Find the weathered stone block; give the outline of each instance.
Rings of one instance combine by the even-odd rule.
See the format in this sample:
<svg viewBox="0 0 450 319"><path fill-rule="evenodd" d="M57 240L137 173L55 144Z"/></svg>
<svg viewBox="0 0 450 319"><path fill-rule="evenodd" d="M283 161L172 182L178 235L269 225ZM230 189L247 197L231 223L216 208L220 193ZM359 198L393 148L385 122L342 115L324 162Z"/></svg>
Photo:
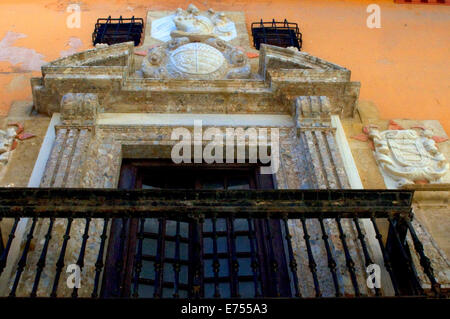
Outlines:
<svg viewBox="0 0 450 319"><path fill-rule="evenodd" d="M63 97L61 101L61 117L63 125L92 125L95 123L99 106L97 95L90 93L66 93Z"/></svg>

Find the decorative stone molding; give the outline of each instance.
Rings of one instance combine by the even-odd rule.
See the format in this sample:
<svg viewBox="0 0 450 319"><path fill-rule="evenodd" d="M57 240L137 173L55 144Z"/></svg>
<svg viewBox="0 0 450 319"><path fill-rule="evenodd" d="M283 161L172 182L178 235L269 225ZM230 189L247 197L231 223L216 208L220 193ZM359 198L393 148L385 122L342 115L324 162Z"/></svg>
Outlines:
<svg viewBox="0 0 450 319"><path fill-rule="evenodd" d="M191 4L186 10L178 8L174 14L152 21L151 28L151 36L156 39L166 42L172 38L189 36L199 40L203 40L207 38L214 37L227 41L234 39L237 35L235 24L222 12L216 12L212 9L210 9L206 12L200 12L198 8Z"/></svg>
<svg viewBox="0 0 450 319"><path fill-rule="evenodd" d="M6 130L0 130L0 178L4 168L5 168L9 161L12 151L12 147L16 134L16 129L11 127Z"/></svg>
<svg viewBox="0 0 450 319"><path fill-rule="evenodd" d="M199 42L193 42L187 37L176 37L170 41L157 47L151 49L146 57L144 58L140 72L146 78L196 79L201 80L228 79L242 79L249 78L251 73L249 62L244 52L220 39L212 37L207 38Z"/></svg>
<svg viewBox="0 0 450 319"><path fill-rule="evenodd" d="M98 99L96 94L88 93L67 93L62 97L61 104L61 119L63 125L93 125L96 120L99 107Z"/></svg>
<svg viewBox="0 0 450 319"><path fill-rule="evenodd" d="M332 131L330 114L331 115L330 108L331 110L329 99L325 96L300 96L295 99L294 106L294 116L295 124L298 133L304 129L311 130L309 129L318 130L328 130Z"/></svg>
<svg viewBox="0 0 450 319"><path fill-rule="evenodd" d="M432 138L432 133L428 130L423 130L420 134L416 131L411 129L407 130L388 130L381 132L374 128L369 130L369 137L373 140L375 149L375 157L380 169L387 180L393 182L397 188L407 184L412 184L416 181L426 180L431 183L439 183L441 179L447 172L449 168L449 164L442 153L438 149L435 142Z"/></svg>
<svg viewBox="0 0 450 319"><path fill-rule="evenodd" d="M323 119L330 120L330 104L329 99L325 96L298 96L295 101L295 106L298 116L304 119Z"/></svg>
<svg viewBox="0 0 450 319"><path fill-rule="evenodd" d="M41 187L78 187L81 177L83 169L83 164L86 159L86 154L93 135L91 130L88 128L80 126L76 127L55 127L57 131L54 145L45 169L44 175L41 181Z"/></svg>

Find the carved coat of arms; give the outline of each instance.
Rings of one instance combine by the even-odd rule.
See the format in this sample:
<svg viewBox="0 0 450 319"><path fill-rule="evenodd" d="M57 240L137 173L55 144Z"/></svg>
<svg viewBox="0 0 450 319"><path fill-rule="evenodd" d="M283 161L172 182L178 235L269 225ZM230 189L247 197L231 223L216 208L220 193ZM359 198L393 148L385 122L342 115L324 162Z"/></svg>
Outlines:
<svg viewBox="0 0 450 319"><path fill-rule="evenodd" d="M444 156L437 148L433 139L431 139L432 134L429 130L425 130L419 133L415 130L388 130L380 132L376 129L371 129L368 134L374 143L376 160L385 176L386 175L390 178L400 187L406 184L414 184L415 181L426 180L431 183L439 183L441 179L449 169L449 165Z"/></svg>

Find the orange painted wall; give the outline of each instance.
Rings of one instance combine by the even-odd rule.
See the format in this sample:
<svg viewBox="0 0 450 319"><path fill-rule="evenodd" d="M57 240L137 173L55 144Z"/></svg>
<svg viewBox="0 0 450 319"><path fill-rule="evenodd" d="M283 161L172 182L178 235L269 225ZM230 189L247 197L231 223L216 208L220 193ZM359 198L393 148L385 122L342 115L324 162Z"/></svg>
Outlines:
<svg viewBox="0 0 450 319"><path fill-rule="evenodd" d="M22 62L15 65L9 61L0 61L0 114L6 115L12 101L31 99L29 77L39 75L39 71L30 72L24 66L30 59L50 61L59 57L62 51L70 49L69 42L70 37L80 38L82 44L76 51L92 47L91 36L97 17L122 16L127 17L133 15L144 18L147 10L173 10L179 7L186 8L189 3L193 3L201 9L233 10L246 12L248 26L253 21L285 18L300 25L304 38L303 50L312 54L346 67L352 70L352 79L362 82L360 99L374 102L378 107L383 118L438 119L450 135L450 61L450 6L440 5L408 5L394 4L392 0L367 1L345 0L229 0L202 1L146 0L80 0L82 11L82 22L80 30L66 28L67 5L78 1L72 0L3 0L0 4L0 60L3 47L5 53L5 37L9 31L26 35L7 47L8 52L23 56L18 57ZM366 8L369 3L377 3L381 8L381 29L369 29L366 25L367 13Z"/></svg>

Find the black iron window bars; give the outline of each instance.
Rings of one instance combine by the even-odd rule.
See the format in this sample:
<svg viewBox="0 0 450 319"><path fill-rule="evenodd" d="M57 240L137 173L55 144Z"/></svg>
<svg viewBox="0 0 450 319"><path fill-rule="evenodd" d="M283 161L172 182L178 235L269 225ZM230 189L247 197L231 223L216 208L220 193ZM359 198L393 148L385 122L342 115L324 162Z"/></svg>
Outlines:
<svg viewBox="0 0 450 319"><path fill-rule="evenodd" d="M135 249L127 261L123 250L115 261L117 269L122 269L124 263L132 263L130 275L118 272L118 279L112 283L121 287L122 276L132 276L131 286L120 297L134 298L141 297L189 297L193 298L224 297L223 291L231 290L231 297L303 297L299 275L310 277L315 297L324 297L326 288L321 281L320 273L326 271L332 279L333 296L383 296L382 289L374 288L365 293L365 276L357 272L356 261L349 247L351 243L345 225L354 224L365 267L375 262L369 244L370 238L362 230L363 218L372 225L395 296L443 296L427 256L411 222L411 202L413 191L371 190L279 190L272 191L140 190L59 189L24 189L2 188L0 192L0 217L14 221L0 256L0 279L9 259L18 224L24 218L28 218L29 224L7 292L10 297L23 296L24 290L19 294L17 290L26 266L30 266L28 258L38 222L45 220L45 236L39 252L39 258L33 269L33 285L25 292L28 297L41 297L38 291L44 266L55 268L49 297L59 297L57 288L65 283L62 277L65 273L67 247L71 238L71 228L75 221L84 221L76 264L81 268L85 267L88 240L98 245L93 282L89 295L80 295L76 287L72 289L70 297L102 297L101 275L103 271L110 219L122 219L121 248L125 247L125 226L132 221L137 222L139 234ZM271 221L278 221L284 230L286 256L290 281L290 291L281 293L278 273L281 268L273 254ZM266 228L269 263L263 271L268 271L271 279L271 293L261 278L260 258L254 253L259 242L254 239L253 221L260 221ZM218 222L220 218L232 221L229 230L232 250L227 251L225 264L219 261L223 256L217 251ZM48 265L47 257L51 241L56 237L53 231L55 219L65 219L65 228L54 265ZM240 264L236 241L238 235L246 235L250 249L246 255L249 259L249 265ZM201 235L205 235L205 222L209 223L207 235L214 240L209 253L212 262L204 263L204 254ZM418 275L419 266L431 284L431 290L425 292ZM90 226L100 221L101 235L94 239L90 234ZM303 262L295 252L301 240L305 247L306 256ZM346 292L342 279L342 268L350 279L352 290ZM145 238L156 239L155 253L148 253ZM311 220L316 221L321 237L312 240ZM318 255L313 247L320 239L327 253L323 256ZM337 252L330 246L337 238L340 242L340 258L345 264L340 266ZM182 222L188 222L198 231L182 234ZM293 237L291 225L296 221L303 238ZM181 247L188 242L192 243L190 251L192 258L184 256ZM177 221L170 230L173 234L167 234L166 218ZM379 225L381 220L388 224L389 233L383 235ZM236 227L248 221L246 231L238 234ZM169 255L164 247L169 237L173 247ZM227 280L218 280L223 268L227 268ZM151 218L154 229L149 232L145 225ZM407 233L413 241L412 248L405 240ZM151 260L153 267L144 267L145 260ZM420 266L413 261L412 255L417 254ZM248 275L241 275L241 270L247 267ZM337 230L334 234L329 231L330 224ZM150 292L143 292L142 286L150 287ZM186 274L182 274L182 265L188 268ZM245 289L240 288L243 282L249 283ZM318 265L327 265L320 270ZM212 289L206 289L207 283Z"/></svg>
<svg viewBox="0 0 450 319"><path fill-rule="evenodd" d="M299 30L298 24L296 23L288 22L286 19L282 22L277 21L276 22L274 18L271 22L264 22L263 22L262 18L260 22L253 22L251 25L252 34L254 47L259 50L261 44L268 44L283 47L296 47L300 51L302 47L302 35Z"/></svg>
<svg viewBox="0 0 450 319"><path fill-rule="evenodd" d="M97 23L95 25L95 29L92 35L92 39L94 47L98 43L105 43L109 45L124 42L133 41L135 46L138 46L141 40L141 36L143 29L144 22L142 18L135 18L134 16L131 18L122 18L122 16L119 18L113 18L112 19L110 15L108 18L101 18L97 19Z"/></svg>

